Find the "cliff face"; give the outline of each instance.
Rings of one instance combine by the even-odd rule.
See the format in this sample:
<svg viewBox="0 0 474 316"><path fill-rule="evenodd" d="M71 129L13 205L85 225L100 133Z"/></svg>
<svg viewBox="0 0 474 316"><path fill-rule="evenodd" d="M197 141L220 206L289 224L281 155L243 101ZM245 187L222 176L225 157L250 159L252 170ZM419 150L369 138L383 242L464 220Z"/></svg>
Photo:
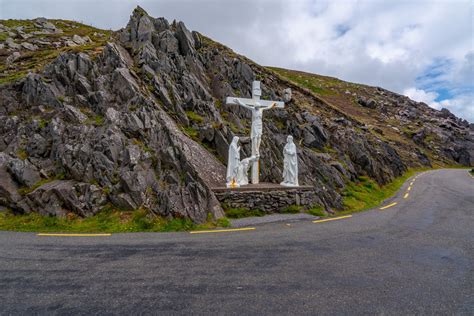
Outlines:
<svg viewBox="0 0 474 316"><path fill-rule="evenodd" d="M0 95L0 204L17 212L33 212L62 216L70 212L85 216L95 214L108 203L123 209L147 208L162 216L192 218L196 223L223 216L223 212L211 188L224 184L228 144L234 135L242 136L242 157L250 155L249 133L251 113L240 107L222 104L226 96L250 96L252 80L262 80L263 97L288 102L285 108L265 112L262 150L261 181L281 182L282 150L288 133L294 136L299 148L300 183L316 186L320 205L342 208L341 192L347 182L365 174L383 185L411 167L461 163L467 165L474 163L473 143L468 124L445 111L439 112L383 89L358 86L336 100L340 91L333 86L334 94L323 96L318 89L300 83L294 72L262 67L196 32L190 32L181 21L170 23L162 18L153 18L140 8L136 8L127 26L118 32L100 34L96 29L87 39L83 30L74 43L74 28L65 30L64 22L41 20L36 31L2 26L0 30L15 38L8 37L0 48L4 77ZM348 110L358 107L385 114L395 128L388 133ZM30 71L23 58L41 53L48 64L18 80L14 71ZM48 38L54 38L61 53L44 55L53 41ZM41 35L33 32L47 32L44 47L34 41ZM412 132L401 131L398 121L412 127ZM37 45L37 50L28 50L23 43Z"/></svg>

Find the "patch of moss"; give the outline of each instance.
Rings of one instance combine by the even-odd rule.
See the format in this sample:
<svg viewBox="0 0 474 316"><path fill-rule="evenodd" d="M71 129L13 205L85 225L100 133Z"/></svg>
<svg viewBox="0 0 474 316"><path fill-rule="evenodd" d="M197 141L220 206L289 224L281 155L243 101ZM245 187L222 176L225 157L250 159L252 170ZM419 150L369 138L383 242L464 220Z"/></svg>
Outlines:
<svg viewBox="0 0 474 316"><path fill-rule="evenodd" d="M19 149L16 154L17 154L18 158L20 158L22 160L26 160L28 157L28 153L23 149Z"/></svg>
<svg viewBox="0 0 474 316"><path fill-rule="evenodd" d="M182 127L183 132L192 139L197 141L198 140L198 136L199 134L197 130L192 127Z"/></svg>
<svg viewBox="0 0 474 316"><path fill-rule="evenodd" d="M235 218L254 217L260 217L265 215L264 211L258 210L252 210L245 208L229 208L231 209L226 209L225 212L226 216L230 218Z"/></svg>
<svg viewBox="0 0 474 316"><path fill-rule="evenodd" d="M137 145L145 152L150 153L154 153L154 150L143 143L142 141L135 138L132 141L133 144Z"/></svg>
<svg viewBox="0 0 474 316"><path fill-rule="evenodd" d="M54 178L49 178L47 179L43 179L33 185L34 186L29 187L25 187L18 189L18 193L21 195L25 195L32 192L33 191L39 187L54 180Z"/></svg>
<svg viewBox="0 0 474 316"><path fill-rule="evenodd" d="M189 120L195 123L200 124L204 122L204 118L195 112L193 111L187 111L185 112Z"/></svg>
<svg viewBox="0 0 474 316"><path fill-rule="evenodd" d="M93 125L98 126L102 126L104 123L104 117L99 115L95 115L97 116L94 116L93 121Z"/></svg>

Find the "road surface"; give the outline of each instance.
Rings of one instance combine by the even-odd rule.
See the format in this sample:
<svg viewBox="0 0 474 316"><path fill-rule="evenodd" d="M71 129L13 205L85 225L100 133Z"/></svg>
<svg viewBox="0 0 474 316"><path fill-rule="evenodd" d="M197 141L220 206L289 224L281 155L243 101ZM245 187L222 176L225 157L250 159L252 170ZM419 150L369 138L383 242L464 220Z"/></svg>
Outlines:
<svg viewBox="0 0 474 316"><path fill-rule="evenodd" d="M473 261L474 257L474 179L464 170L438 170L424 173L408 181L394 198L383 204L389 208L379 208L334 221L318 222L306 221L260 225L251 230L199 234L173 233L116 234L102 237L45 237L30 233L0 232L0 314L167 314L291 315L304 314L449 314L474 315Z"/></svg>

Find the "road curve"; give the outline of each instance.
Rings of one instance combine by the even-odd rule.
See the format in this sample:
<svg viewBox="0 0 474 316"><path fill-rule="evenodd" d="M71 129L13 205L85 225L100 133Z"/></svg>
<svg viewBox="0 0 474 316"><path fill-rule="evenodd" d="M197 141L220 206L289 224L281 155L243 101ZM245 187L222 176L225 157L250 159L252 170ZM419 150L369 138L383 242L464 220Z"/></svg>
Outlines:
<svg viewBox="0 0 474 316"><path fill-rule="evenodd" d="M111 236L83 237L45 237L30 233L0 232L0 314L229 314L233 315L252 314L447 314L473 315L474 311L474 215L474 178L465 170L450 169L426 172L407 182L396 196L383 205L393 205L382 210L378 208L339 220L315 223L308 221L262 225L253 230L205 234L169 233L115 234Z"/></svg>

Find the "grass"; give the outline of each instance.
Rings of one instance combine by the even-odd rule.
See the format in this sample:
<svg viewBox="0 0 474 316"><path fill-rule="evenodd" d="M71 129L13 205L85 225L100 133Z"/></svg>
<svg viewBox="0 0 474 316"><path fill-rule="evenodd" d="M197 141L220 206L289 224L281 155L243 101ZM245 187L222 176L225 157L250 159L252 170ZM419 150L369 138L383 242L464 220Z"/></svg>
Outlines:
<svg viewBox="0 0 474 316"><path fill-rule="evenodd" d="M195 123L200 124L204 122L204 118L198 114L192 111L187 111L185 112L189 120Z"/></svg>
<svg viewBox="0 0 474 316"><path fill-rule="evenodd" d="M325 208L319 205L315 205L310 209L306 211L309 214L315 216L323 217L327 216L327 214L324 209Z"/></svg>
<svg viewBox="0 0 474 316"><path fill-rule="evenodd" d="M411 169L401 176L396 178L391 182L383 186L379 186L375 181L367 177L359 177L357 181L348 183L342 194L343 198L344 209L336 214L341 215L351 213L358 212L375 207L381 204L383 201L392 196L398 191L408 178L415 174L418 170Z"/></svg>
<svg viewBox="0 0 474 316"><path fill-rule="evenodd" d="M264 211L258 210L252 210L245 208L230 208L232 209L227 209L226 208L225 213L228 218L234 218L255 217L260 217L265 215Z"/></svg>
<svg viewBox="0 0 474 316"><path fill-rule="evenodd" d="M191 127L182 127L183 132L189 136L190 138L194 140L198 140L198 138L199 132L195 129Z"/></svg>
<svg viewBox="0 0 474 316"><path fill-rule="evenodd" d="M327 76L324 81L321 78L314 75L302 73L274 67L269 67L269 68L282 76L299 85L308 89L314 93L321 95L331 95L336 93L329 88L337 85L340 81L334 78L329 79Z"/></svg>
<svg viewBox="0 0 474 316"><path fill-rule="evenodd" d="M281 210L280 214L281 213L286 214L293 214L300 213L302 210L303 209L302 206L295 205L291 205Z"/></svg>
<svg viewBox="0 0 474 316"><path fill-rule="evenodd" d="M43 216L36 213L17 215L9 211L0 213L0 230L4 230L30 232L61 232L84 233L113 233L136 232L159 232L186 231L200 229L206 229L218 227L227 227L230 225L228 219L222 218L216 221L209 221L203 224L199 225L194 224L190 219L176 218L169 220L157 216L146 210L142 209L128 212L114 209L108 206L94 216L86 218L81 218L71 213L65 218L60 218L52 216Z"/></svg>

